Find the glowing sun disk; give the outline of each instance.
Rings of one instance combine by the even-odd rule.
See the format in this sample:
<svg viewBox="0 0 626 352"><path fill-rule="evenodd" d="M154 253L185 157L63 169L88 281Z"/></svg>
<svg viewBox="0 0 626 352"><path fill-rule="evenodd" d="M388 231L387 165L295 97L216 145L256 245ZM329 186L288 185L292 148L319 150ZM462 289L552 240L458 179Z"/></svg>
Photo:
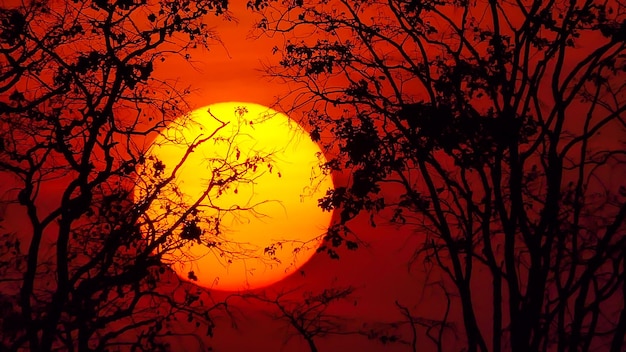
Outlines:
<svg viewBox="0 0 626 352"><path fill-rule="evenodd" d="M168 200L182 201L187 208L206 193L207 197L197 206L204 220L188 223L186 230L195 228L204 235L163 257L181 277L197 279L197 284L210 288L229 291L259 288L275 283L296 270L314 254L319 244L318 238L329 224L331 215L318 209L317 200L333 185L330 177L322 174L318 165L325 160L319 148L299 125L285 115L258 104L238 102L227 102L200 108L174 122L153 142L150 153L163 163L163 174L169 176L193 143L198 143L177 171L174 183L176 187L164 194ZM150 216L157 221L172 222L174 217L166 214L163 203L156 202L149 210Z"/></svg>

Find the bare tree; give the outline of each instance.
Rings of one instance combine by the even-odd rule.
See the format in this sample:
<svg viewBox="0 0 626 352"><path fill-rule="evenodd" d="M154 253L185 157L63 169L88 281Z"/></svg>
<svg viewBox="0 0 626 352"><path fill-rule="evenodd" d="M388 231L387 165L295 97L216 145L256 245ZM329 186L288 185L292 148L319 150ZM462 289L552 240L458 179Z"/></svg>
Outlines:
<svg viewBox="0 0 626 352"><path fill-rule="evenodd" d="M354 287L336 287L332 286L316 291L303 291L299 287L273 295L267 292L255 295L245 294L240 297L249 300L255 300L267 304L271 311L270 315L272 319L285 322L288 328L285 343L295 337L299 337L305 341L311 352L323 350L320 346L320 341L331 336L351 336L355 341L364 338L381 346L388 346L396 344L410 346L412 351L418 351L418 329L423 329L427 338L437 346L439 351L442 351L442 337L446 330L452 331L452 325L447 321L450 308L450 296L445 311L444 317L440 320L435 320L414 316L407 307L396 301L395 305L401 313L402 319L395 321L363 321L363 316L348 311L353 310L358 311L359 300ZM423 346L420 340L419 346Z"/></svg>
<svg viewBox="0 0 626 352"><path fill-rule="evenodd" d="M186 144L187 150L177 165L168 166L147 152L147 146L160 130L190 110L183 99L186 91L154 76L155 67L167 64L175 55L189 60L189 48L206 47L219 40L206 24L217 15L229 19L226 0L162 1L134 0L98 0L44 1L34 0L0 8L0 176L4 185L11 185L9 192L3 195L2 206L13 209L20 206L24 215L18 219L2 219L4 230L0 256L1 350L108 350L112 349L153 350L168 349L168 336L203 333L212 335L214 313L228 305L212 301L206 292L173 274L163 260L192 241L219 250L222 243L219 218L227 208L207 212L197 206L204 200L214 198L238 182L249 182L258 163L268 164L267 156L250 154L248 159L235 162L226 154L220 165L207 172L206 190L190 202L175 188L176 173L196 147L209 141L228 124L226 118L214 116L218 127ZM177 318L188 322L189 330L173 322ZM165 207L162 212L152 211L156 204Z"/></svg>
<svg viewBox="0 0 626 352"><path fill-rule="evenodd" d="M626 325L625 288L626 209L624 136L626 45L626 5L621 1L492 1L409 1L284 1L256 0L248 4L264 15L258 26L260 31L286 38L284 45L273 49L281 57L278 64L268 67L269 74L292 85L292 93L283 100L309 126L312 139L324 144L331 158L327 164L330 171L350 174L350 183L330 191L320 203L324 209L338 209L341 220L327 237L339 245L349 233L349 221L361 213L378 214L404 228L416 230L423 238L413 257L448 275L445 291L458 298L462 311L463 334L468 351L578 351L601 350L623 351ZM489 311L477 311L476 304L487 299L491 302ZM490 314L490 326L478 323L477 315ZM475 287L483 290L477 298Z"/></svg>
<svg viewBox="0 0 626 352"><path fill-rule="evenodd" d="M298 288L269 297L267 294L248 297L268 304L277 311L272 314L273 318L285 321L289 328L294 333L289 337L298 336L305 340L311 352L319 351L316 340L330 335L355 334L357 331L350 330L347 319L331 312L331 306L336 305L343 301L352 299L354 288L350 287L343 287L339 288L331 287L318 292L306 292L302 293Z"/></svg>

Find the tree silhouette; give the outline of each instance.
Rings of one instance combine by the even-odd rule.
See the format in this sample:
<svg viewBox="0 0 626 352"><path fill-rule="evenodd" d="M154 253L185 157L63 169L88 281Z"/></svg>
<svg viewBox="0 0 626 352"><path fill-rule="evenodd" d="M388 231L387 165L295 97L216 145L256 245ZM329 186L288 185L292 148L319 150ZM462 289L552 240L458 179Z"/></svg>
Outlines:
<svg viewBox="0 0 626 352"><path fill-rule="evenodd" d="M337 314L329 312L331 306L345 300L350 300L355 288L349 287L330 287L317 292L300 292L296 289L280 293L270 297L266 294L245 297L249 299L259 300L278 310L272 314L273 319L285 321L289 329L288 339L294 336L299 336L306 342L311 352L319 351L316 340L332 334L355 334L356 332L349 329L345 320ZM300 297L290 298L296 293L301 293Z"/></svg>
<svg viewBox="0 0 626 352"><path fill-rule="evenodd" d="M268 67L269 74L290 84L293 93L283 100L309 126L312 138L325 146L331 158L326 166L331 171L349 175L350 182L329 192L319 205L340 212L340 221L328 234L332 244L341 245L350 234L349 222L359 214L377 214L402 228L420 233L421 240L413 258L448 276L444 291L460 303L464 338L467 351L581 351L598 350L623 351L626 328L626 240L625 231L626 205L624 135L626 48L626 5L621 1L456 1L280 1L256 0L247 5L263 14L257 30L273 35L281 33L287 40L273 51L281 56L278 65ZM480 324L477 317L489 314L489 324ZM475 306L486 301L491 302L487 310ZM446 350L446 341L439 341L439 349Z"/></svg>
<svg viewBox="0 0 626 352"><path fill-rule="evenodd" d="M55 349L104 351L109 349L166 350L171 336L213 332L213 315L228 305L212 301L207 293L174 275L167 265L182 259L175 256L186 244L201 242L218 251L229 242L221 237L220 216L229 209L216 209L211 213L199 208L200 201L217 196L230 186L253 180L252 170L272 162L267 156L250 154L250 158L233 163L227 154L219 167L207 172L206 191L189 202L176 189L176 173L194 148L213 139L216 133L227 125L225 118L214 116L219 126L193 141L187 141L186 154L168 170L162 161L149 154L146 147L162 128L190 110L183 99L186 91L154 76L155 67L178 56L189 60L189 48L206 47L219 39L205 24L217 15L227 17L225 0L198 0L192 1L98 0L46 1L35 0L0 8L0 178L8 191L2 195L2 244L0 248L0 349L44 351ZM148 210L157 205L163 207L162 213ZM10 220L7 209L20 216ZM196 324L174 324L177 319ZM190 271L188 279L193 281L197 275Z"/></svg>

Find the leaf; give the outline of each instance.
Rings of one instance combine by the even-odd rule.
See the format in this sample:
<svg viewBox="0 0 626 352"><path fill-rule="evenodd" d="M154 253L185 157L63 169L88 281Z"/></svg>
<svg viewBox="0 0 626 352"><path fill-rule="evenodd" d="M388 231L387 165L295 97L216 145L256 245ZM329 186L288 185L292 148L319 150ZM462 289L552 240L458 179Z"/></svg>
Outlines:
<svg viewBox="0 0 626 352"><path fill-rule="evenodd" d="M24 94L18 91L19 90L14 90L14 91L9 97L10 100L17 102L21 102L25 100Z"/></svg>

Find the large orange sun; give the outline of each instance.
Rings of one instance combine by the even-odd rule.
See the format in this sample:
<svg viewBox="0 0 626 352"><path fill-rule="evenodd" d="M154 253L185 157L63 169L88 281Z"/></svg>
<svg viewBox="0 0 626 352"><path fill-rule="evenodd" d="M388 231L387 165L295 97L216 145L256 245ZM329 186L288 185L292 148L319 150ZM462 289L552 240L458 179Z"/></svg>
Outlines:
<svg viewBox="0 0 626 352"><path fill-rule="evenodd" d="M170 124L152 144L149 153L163 163L163 175L170 175L194 142L203 141L188 155L175 174L174 187L165 194L168 201L176 201L181 209L189 207L206 193L198 207L203 219L193 223L194 228L201 230L202 236L164 256L164 260L183 279L191 278L200 286L219 290L234 291L260 288L277 282L298 269L316 252L321 236L330 222L331 214L320 209L316 201L333 185L330 176L324 175L319 167L324 160L322 152L297 123L285 115L258 104L239 102L227 102L200 108ZM180 216L164 214L170 210L160 201L153 204L147 213L161 227L167 227ZM227 188L219 186L229 181Z"/></svg>

